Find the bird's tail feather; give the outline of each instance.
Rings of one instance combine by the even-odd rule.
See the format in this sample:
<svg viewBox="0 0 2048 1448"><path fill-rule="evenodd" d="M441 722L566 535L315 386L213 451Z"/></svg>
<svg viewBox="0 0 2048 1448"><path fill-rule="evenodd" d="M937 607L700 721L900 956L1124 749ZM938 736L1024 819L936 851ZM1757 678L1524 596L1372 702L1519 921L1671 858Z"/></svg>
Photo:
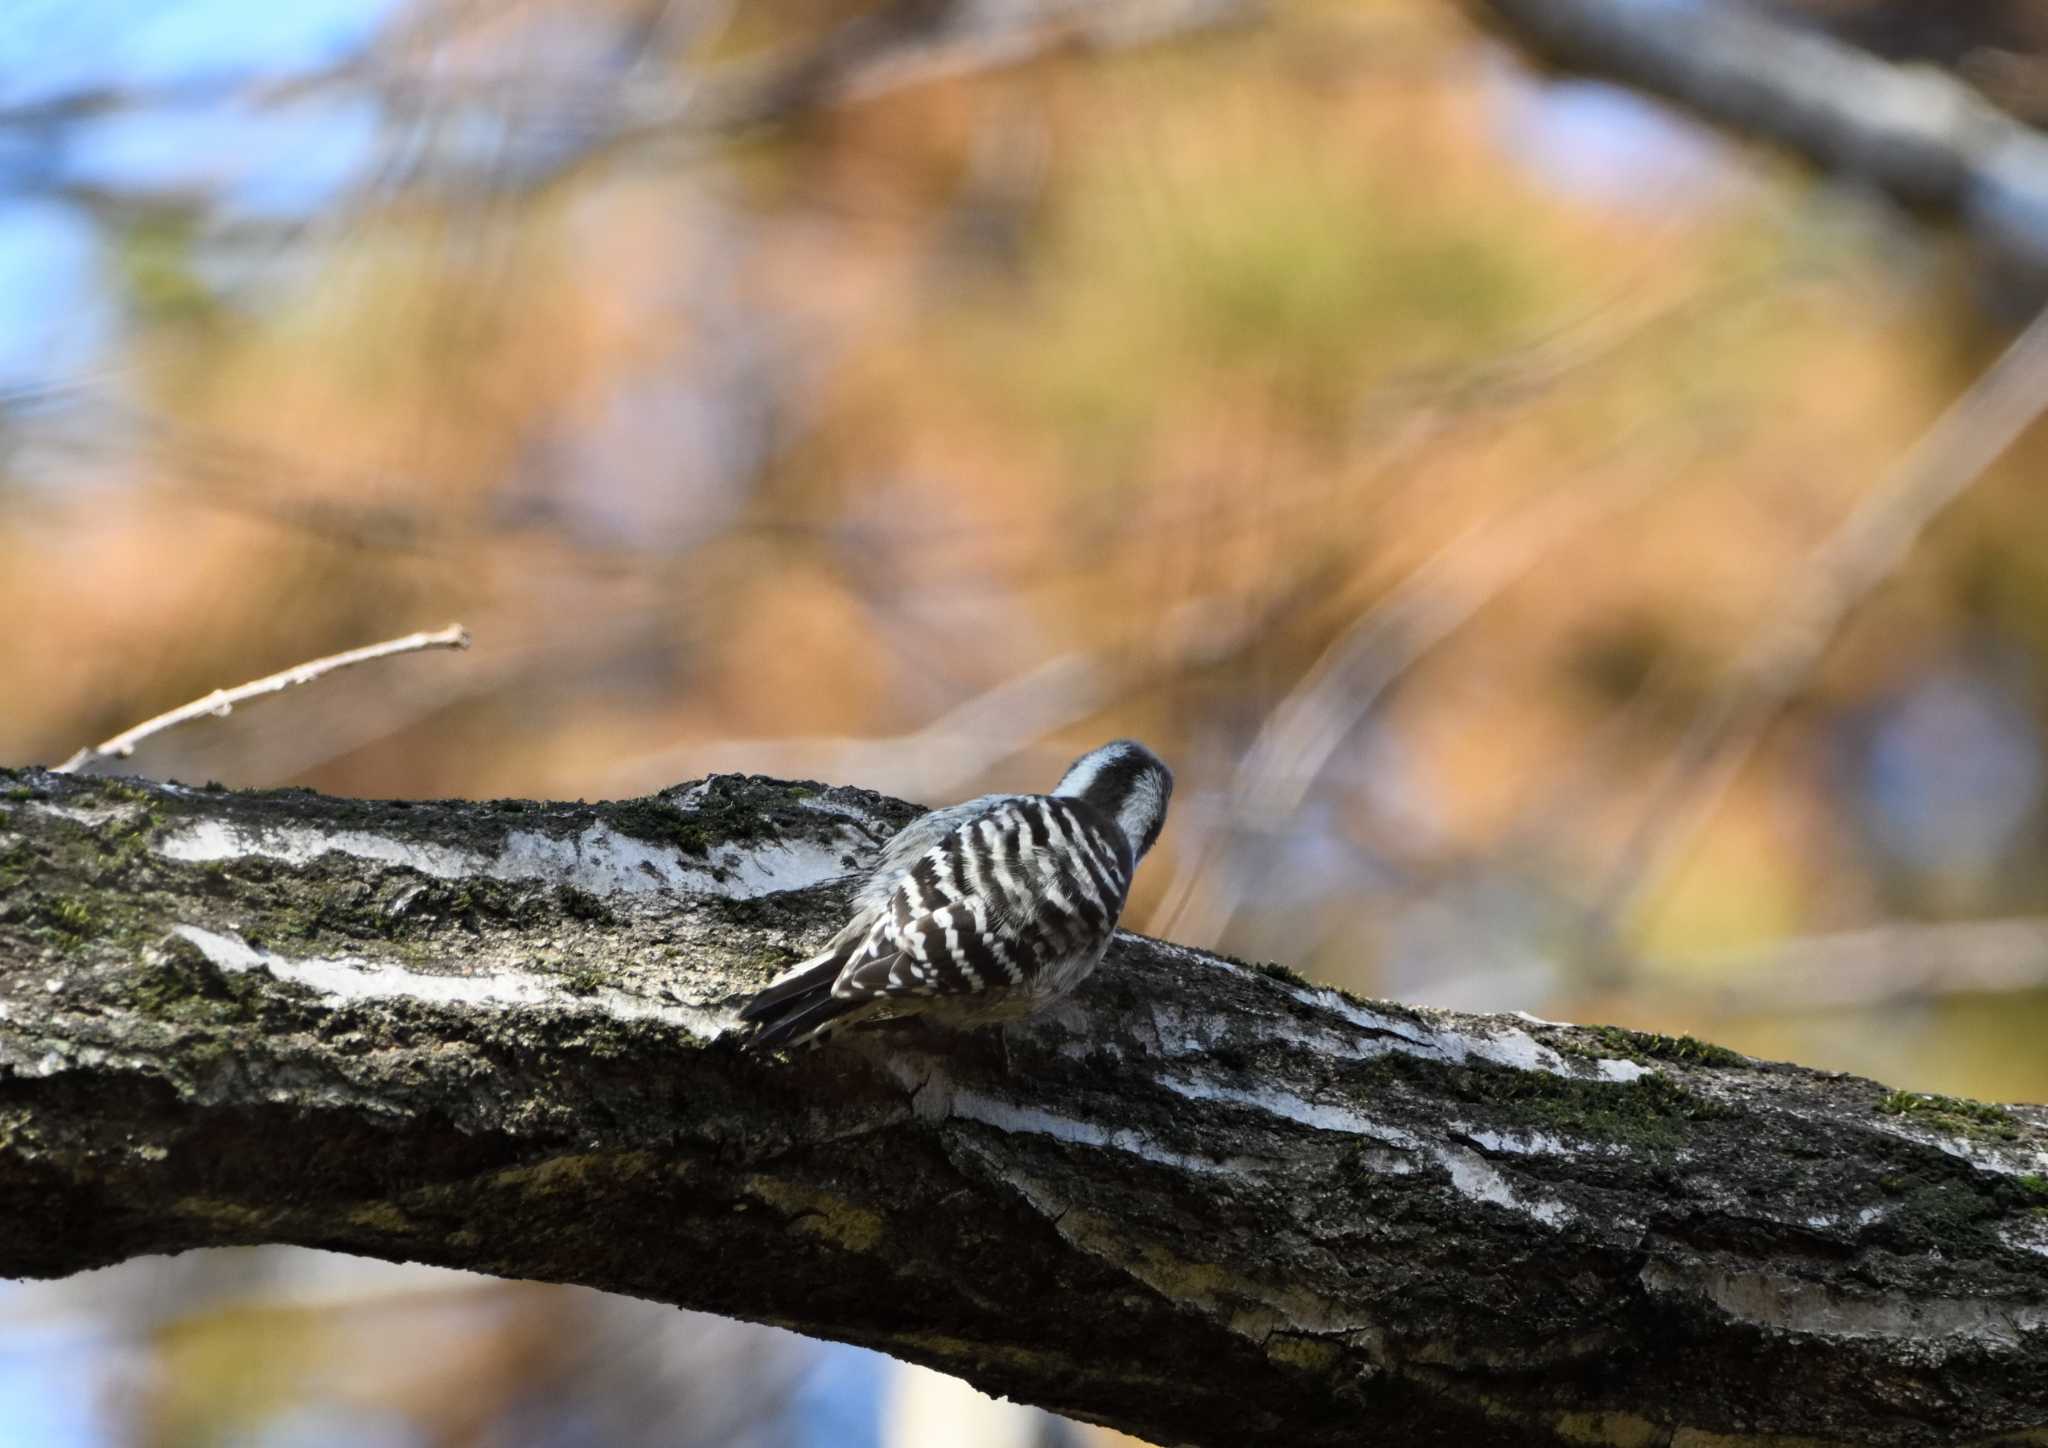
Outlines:
<svg viewBox="0 0 2048 1448"><path fill-rule="evenodd" d="M801 963L777 978L752 998L741 1010L741 1019L751 1021L782 1013L779 1009L792 1000L822 990L828 993L843 964L843 952L836 947Z"/></svg>
<svg viewBox="0 0 2048 1448"><path fill-rule="evenodd" d="M837 1019L856 1009L862 1002L832 996L828 985L812 996L792 998L783 1012L770 1019L762 1018L754 1035L744 1043L744 1050L758 1052L805 1044L815 1039Z"/></svg>
<svg viewBox="0 0 2048 1448"><path fill-rule="evenodd" d="M836 942L833 948L792 968L752 998L740 1011L741 1020L754 1024L755 1031L743 1044L748 1051L769 1051L807 1037L839 1015L853 1008L860 1002L833 997L832 988L846 961L847 945Z"/></svg>

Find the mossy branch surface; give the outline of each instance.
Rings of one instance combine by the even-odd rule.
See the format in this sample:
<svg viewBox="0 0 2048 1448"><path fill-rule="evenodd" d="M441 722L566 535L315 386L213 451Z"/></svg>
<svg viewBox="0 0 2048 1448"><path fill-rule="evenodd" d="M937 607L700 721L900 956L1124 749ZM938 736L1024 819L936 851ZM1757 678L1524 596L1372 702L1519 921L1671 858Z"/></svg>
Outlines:
<svg viewBox="0 0 2048 1448"><path fill-rule="evenodd" d="M863 1343L1164 1444L2048 1444L2048 1112L1891 1092L1869 1081L1752 1060L1690 1038L1416 1010L1319 989L1287 973L1127 936L1074 1001L1004 1034L884 1027L789 1061L742 1057L726 1033L743 996L831 934L846 907L845 875L915 810L862 791L724 775L623 804L356 801L0 770L0 1275L59 1275L149 1252L279 1241L606 1288Z"/></svg>

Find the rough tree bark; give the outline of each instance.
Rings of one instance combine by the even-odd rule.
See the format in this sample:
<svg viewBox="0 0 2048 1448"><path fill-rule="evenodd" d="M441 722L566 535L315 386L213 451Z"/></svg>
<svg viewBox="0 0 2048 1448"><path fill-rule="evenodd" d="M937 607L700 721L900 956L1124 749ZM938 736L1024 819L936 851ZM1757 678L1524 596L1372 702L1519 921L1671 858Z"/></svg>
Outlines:
<svg viewBox="0 0 2048 1448"><path fill-rule="evenodd" d="M643 800L598 805L368 802L0 771L0 1274L48 1275L199 1245L287 1242L607 1288L871 1345L1011 1395L1169 1443L2048 1444L2048 1111L1908 1096L1845 1076L1753 1061L1692 1041L1362 1002L1287 975L1128 935L1070 1005L1002 1036L886 1027L787 1062L743 1058L723 1036L736 998L829 933L845 901L837 877L913 811L869 793L723 775Z"/></svg>

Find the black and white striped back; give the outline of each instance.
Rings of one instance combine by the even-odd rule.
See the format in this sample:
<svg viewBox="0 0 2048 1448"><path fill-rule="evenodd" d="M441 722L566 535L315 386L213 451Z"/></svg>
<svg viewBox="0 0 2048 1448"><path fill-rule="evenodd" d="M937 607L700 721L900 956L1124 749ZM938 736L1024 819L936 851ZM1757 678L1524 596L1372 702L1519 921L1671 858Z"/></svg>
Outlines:
<svg viewBox="0 0 2048 1448"><path fill-rule="evenodd" d="M1115 929L1129 888L1132 860L1122 833L1083 801L1020 795L961 823L924 853L900 879L832 987L834 997L855 1001L878 994L947 995L983 994L992 1006L996 995L1050 996L1065 992L1093 965Z"/></svg>
<svg viewBox="0 0 2048 1448"><path fill-rule="evenodd" d="M1138 859L1157 835L1171 790L1171 774L1144 746L1120 740L1078 760L1054 795L991 795L927 815L891 839L857 895L855 913L825 951L779 978L744 1007L742 1018L757 1023L749 1047L763 1049L799 1041L856 1017L933 1012L969 1022L1022 1016L1072 989L1095 967L1116 929Z"/></svg>

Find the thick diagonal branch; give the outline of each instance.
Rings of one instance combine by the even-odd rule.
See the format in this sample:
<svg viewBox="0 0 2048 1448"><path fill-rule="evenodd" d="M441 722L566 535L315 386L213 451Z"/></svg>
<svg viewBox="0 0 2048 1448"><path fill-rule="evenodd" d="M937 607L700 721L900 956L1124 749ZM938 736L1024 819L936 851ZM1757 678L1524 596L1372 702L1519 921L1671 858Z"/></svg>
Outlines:
<svg viewBox="0 0 2048 1448"><path fill-rule="evenodd" d="M1992 104L1962 80L1932 67L1901 65L1732 0L1703 3L1641 3L1637 0L1466 0L1468 7L1543 60L1569 70L1605 76L1671 101L1713 124L1778 144L1827 172L1868 185L1906 206L1955 218L2010 274L2031 309L2048 293L2048 138Z"/></svg>
<svg viewBox="0 0 2048 1448"><path fill-rule="evenodd" d="M373 803L0 771L0 1274L62 1274L144 1252L285 1241L614 1289L867 1344L1149 1439L1217 1444L1960 1443L2040 1430L2048 1403L2048 1114L1889 1093L1865 1081L1752 1062L1695 1042L1363 1003L1266 970L1128 936L1074 1002L1004 1038L885 1028L790 1062L743 1058L723 1036L735 999L831 932L845 899L836 878L912 811L867 793L723 776L645 800L604 805Z"/></svg>

